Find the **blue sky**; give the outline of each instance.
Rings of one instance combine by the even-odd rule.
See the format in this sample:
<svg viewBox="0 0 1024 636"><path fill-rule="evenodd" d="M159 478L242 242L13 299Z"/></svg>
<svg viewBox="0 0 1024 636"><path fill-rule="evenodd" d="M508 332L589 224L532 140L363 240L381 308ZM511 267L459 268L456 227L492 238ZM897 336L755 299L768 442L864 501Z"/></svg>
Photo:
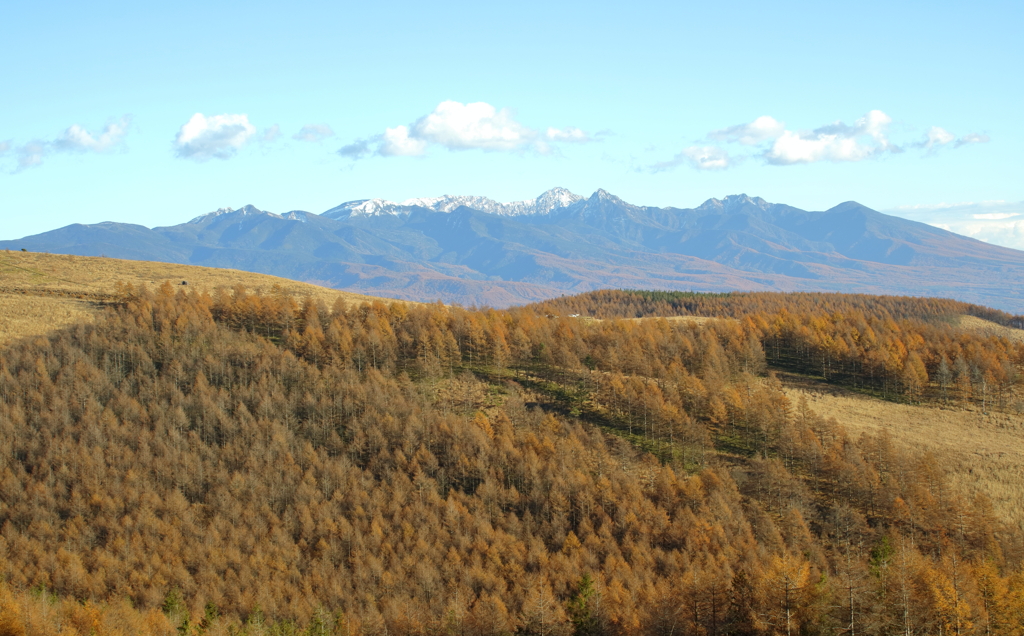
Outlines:
<svg viewBox="0 0 1024 636"><path fill-rule="evenodd" d="M0 110L0 239L16 238L77 222L122 221L151 226L175 224L216 208L249 204L276 212L298 209L319 212L351 199L477 194L504 201L527 199L557 185L585 195L601 187L635 204L689 207L711 198L742 192L807 209L826 209L846 199L1024 249L1024 91L1023 3L633 3L307 3L175 3L155 8L143 3L5 3L0 9L2 70Z"/></svg>

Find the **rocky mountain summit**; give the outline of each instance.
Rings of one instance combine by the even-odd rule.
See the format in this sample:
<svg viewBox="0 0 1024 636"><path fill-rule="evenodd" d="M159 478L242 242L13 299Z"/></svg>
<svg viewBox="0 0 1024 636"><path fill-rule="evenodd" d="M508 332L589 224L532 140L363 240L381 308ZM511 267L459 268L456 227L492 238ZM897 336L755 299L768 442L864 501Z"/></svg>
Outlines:
<svg viewBox="0 0 1024 636"><path fill-rule="evenodd" d="M454 196L448 195L431 198L415 198L399 203L378 199L366 199L347 202L324 212L323 216L334 219L346 219L355 216L375 216L386 215L399 216L408 215L413 209L420 208L441 212L452 212L461 207L466 207L489 213L505 216L516 216L546 214L556 209L568 207L584 198L563 188L552 188L534 199L507 203L501 203L486 197L476 196Z"/></svg>

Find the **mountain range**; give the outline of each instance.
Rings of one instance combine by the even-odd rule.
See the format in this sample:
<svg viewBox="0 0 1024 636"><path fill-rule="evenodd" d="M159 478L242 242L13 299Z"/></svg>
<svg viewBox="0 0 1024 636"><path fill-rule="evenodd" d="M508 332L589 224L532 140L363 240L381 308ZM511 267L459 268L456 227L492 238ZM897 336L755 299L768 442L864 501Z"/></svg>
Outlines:
<svg viewBox="0 0 1024 636"><path fill-rule="evenodd" d="M1024 252L993 245L920 223L886 215L851 201L824 211L808 211L740 194L709 200L693 209L637 206L601 190L586 198L557 187L531 200L503 204L484 197L458 196L413 199L399 203L376 199L350 201L319 214L299 211L276 214L247 205L239 209L223 208L175 226L150 228L126 223L77 224L17 240L0 241L0 249L18 249L224 267L271 274L367 294L414 300L436 300L501 307L602 288L626 288L708 291L744 290L831 291L948 297L1024 314Z"/></svg>

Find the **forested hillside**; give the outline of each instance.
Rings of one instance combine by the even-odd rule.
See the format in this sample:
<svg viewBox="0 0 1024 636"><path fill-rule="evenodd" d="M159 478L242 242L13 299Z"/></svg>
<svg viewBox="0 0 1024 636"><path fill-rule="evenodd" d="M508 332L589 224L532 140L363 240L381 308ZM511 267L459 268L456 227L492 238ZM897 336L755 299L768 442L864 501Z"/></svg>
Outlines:
<svg viewBox="0 0 1024 636"><path fill-rule="evenodd" d="M967 500L949 486L939 464L882 436L851 438L841 424L788 401L768 366L804 368L905 401L941 400L988 409L1015 409L1024 347L1008 340L960 332L918 307L810 304L800 298L729 310L727 321L611 320L636 315L589 300L505 311L381 303L329 307L283 294L189 293L166 286L154 291L130 288L102 320L15 345L0 353L0 442L0 634L444 634L477 635L974 634L1019 635L1024 624L1024 535L998 518L984 498ZM569 312L609 318L585 321Z"/></svg>
<svg viewBox="0 0 1024 636"><path fill-rule="evenodd" d="M903 296L884 296L857 294L794 292L785 294L762 292L741 292L711 293L607 289L570 296L565 296L532 305L533 309L586 315L601 318L669 317L674 316L739 317L757 313L773 313L783 311L825 313L856 312L884 319L938 319L959 314L970 315L1024 330L1024 316L1010 314L1000 310L946 298L927 298Z"/></svg>
<svg viewBox="0 0 1024 636"><path fill-rule="evenodd" d="M929 396L943 401L978 402L983 410L994 400L1004 409L1010 389L1019 382L1021 340L980 336L958 328L958 317L972 316L1017 330L1024 330L1024 316L948 299L809 293L711 293L605 290L533 304L530 309L549 315L600 318L688 317L729 318L742 324L737 327L762 344L766 360L773 365L821 377L825 380L878 391L884 397L918 400Z"/></svg>

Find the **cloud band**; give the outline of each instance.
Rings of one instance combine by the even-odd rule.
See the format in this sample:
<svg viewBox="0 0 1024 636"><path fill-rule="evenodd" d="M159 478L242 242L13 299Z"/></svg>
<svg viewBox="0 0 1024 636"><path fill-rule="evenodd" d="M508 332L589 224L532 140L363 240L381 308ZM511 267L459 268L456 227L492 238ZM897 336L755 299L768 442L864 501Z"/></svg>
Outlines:
<svg viewBox="0 0 1024 636"><path fill-rule="evenodd" d="M552 152L553 143L586 143L594 140L582 130L575 127L559 128L549 127L542 131L528 127L516 120L514 112L506 108L499 109L485 102L465 103L444 100L431 112L409 124L386 128L383 133L355 141L337 150L339 155L353 160L373 155L385 157L406 156L424 156L430 147L439 147L454 151L477 150L493 152L516 152L533 151L545 154Z"/></svg>

